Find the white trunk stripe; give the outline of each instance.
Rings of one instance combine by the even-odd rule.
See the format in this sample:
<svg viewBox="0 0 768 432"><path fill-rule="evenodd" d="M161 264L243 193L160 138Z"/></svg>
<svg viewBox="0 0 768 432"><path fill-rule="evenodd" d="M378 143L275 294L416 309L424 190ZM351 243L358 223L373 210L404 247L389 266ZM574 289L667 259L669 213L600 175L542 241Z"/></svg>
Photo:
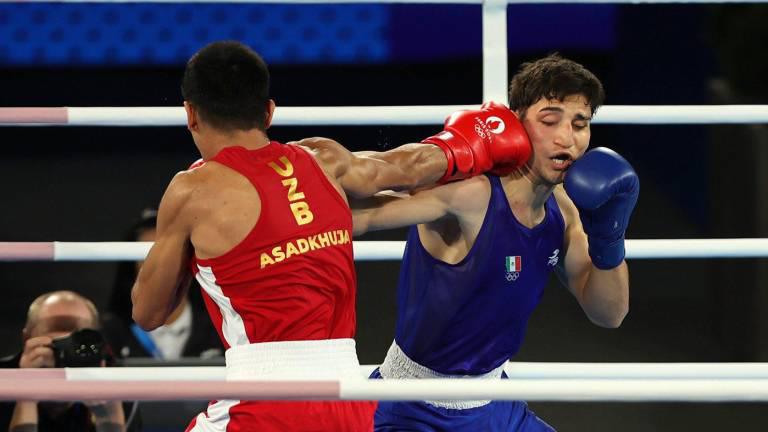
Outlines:
<svg viewBox="0 0 768 432"><path fill-rule="evenodd" d="M217 305L222 315L222 333L229 346L233 346L246 345L250 343L245 329L243 320L239 313L234 309L229 298L224 294L222 289L216 282L216 277L211 267L203 267L198 265L199 272L196 277L201 286Z"/></svg>
<svg viewBox="0 0 768 432"><path fill-rule="evenodd" d="M195 425L189 432L226 432L230 419L229 410L241 401L235 400L222 400L208 406L206 413L201 413L197 416Z"/></svg>

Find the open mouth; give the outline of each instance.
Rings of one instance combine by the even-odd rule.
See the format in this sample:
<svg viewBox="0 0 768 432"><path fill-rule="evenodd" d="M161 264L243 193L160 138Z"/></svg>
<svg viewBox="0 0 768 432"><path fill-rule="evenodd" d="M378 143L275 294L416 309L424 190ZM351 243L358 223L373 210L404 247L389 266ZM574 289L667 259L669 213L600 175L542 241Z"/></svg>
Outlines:
<svg viewBox="0 0 768 432"><path fill-rule="evenodd" d="M550 158L553 162L555 169L564 170L568 168L572 164L572 159L570 155L566 153L560 153Z"/></svg>

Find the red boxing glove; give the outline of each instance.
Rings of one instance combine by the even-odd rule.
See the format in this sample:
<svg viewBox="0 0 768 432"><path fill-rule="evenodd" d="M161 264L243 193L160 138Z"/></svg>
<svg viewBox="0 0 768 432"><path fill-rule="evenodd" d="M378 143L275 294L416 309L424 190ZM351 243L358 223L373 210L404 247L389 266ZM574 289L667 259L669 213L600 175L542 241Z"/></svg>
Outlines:
<svg viewBox="0 0 768 432"><path fill-rule="evenodd" d="M444 183L474 176L492 170L493 174L502 175L508 174L526 163L531 154L531 145L525 130L515 114L504 105L493 102L487 102L478 110L464 110L453 113L446 119L443 131L422 141L439 146L444 152L448 161L447 171L438 182Z"/></svg>
<svg viewBox="0 0 768 432"><path fill-rule="evenodd" d="M205 164L205 160L201 158L191 164L188 168L188 170L191 170L202 166Z"/></svg>

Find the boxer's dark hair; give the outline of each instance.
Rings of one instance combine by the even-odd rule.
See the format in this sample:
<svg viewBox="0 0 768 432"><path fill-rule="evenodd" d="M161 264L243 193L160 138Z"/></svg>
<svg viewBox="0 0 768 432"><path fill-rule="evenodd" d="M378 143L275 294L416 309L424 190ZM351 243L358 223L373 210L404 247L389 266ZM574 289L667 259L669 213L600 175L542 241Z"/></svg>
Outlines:
<svg viewBox="0 0 768 432"><path fill-rule="evenodd" d="M509 88L509 106L512 111L523 112L542 98L561 101L568 96L577 95L584 95L593 115L603 103L605 98L603 86L599 79L582 65L571 60L562 57L558 54L553 54L540 59L522 64L518 73L513 76Z"/></svg>
<svg viewBox="0 0 768 432"><path fill-rule="evenodd" d="M181 91L184 99L195 107L203 120L217 129L226 130L248 130L256 128L264 130L268 110L270 77L266 63L258 54L242 43L234 41L220 41L209 44L196 53L187 63L182 80Z"/></svg>

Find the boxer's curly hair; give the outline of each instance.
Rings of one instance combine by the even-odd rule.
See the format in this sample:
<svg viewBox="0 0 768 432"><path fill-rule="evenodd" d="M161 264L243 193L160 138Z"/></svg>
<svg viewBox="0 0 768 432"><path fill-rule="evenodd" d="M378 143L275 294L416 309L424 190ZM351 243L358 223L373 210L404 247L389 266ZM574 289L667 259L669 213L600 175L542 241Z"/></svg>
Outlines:
<svg viewBox="0 0 768 432"><path fill-rule="evenodd" d="M258 54L242 43L235 41L220 41L209 44L196 53L188 62L182 80L181 90L184 100L192 104L198 111L201 118L215 128L224 130L233 129L238 130L265 129L269 94L270 77L266 63Z"/></svg>
<svg viewBox="0 0 768 432"><path fill-rule="evenodd" d="M582 65L571 60L562 57L556 53L540 59L522 64L518 73L513 76L509 88L509 106L512 111L522 112L542 98L561 100L568 96L575 95L583 95L590 106L593 115L603 103L605 98L603 86L599 79Z"/></svg>

